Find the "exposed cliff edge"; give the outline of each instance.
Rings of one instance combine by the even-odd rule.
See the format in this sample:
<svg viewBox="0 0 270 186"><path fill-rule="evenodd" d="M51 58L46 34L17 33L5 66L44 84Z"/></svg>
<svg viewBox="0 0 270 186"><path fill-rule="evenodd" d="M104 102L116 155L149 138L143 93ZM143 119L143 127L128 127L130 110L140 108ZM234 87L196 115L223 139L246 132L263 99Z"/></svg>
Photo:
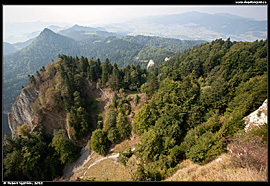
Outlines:
<svg viewBox="0 0 270 186"><path fill-rule="evenodd" d="M24 124L26 124L31 132L35 130L36 131L41 131L46 134L53 134L54 129L65 129L68 134L70 140L70 128L68 124L68 120L67 113L64 109L57 110L55 106L50 108L45 106L41 106L40 100L44 98L46 90L50 87L47 87L43 90L38 87L30 86L22 89L20 94L17 98L15 102L12 106L11 111L8 116L8 120L10 131L11 129L12 138L18 137L18 127ZM103 109L107 108L113 97L113 92L106 89L96 89L96 84L84 78L84 85L83 89L87 96L91 98L96 99L100 105L100 110L103 111ZM95 116L91 112L90 116L94 127L96 127L96 120ZM47 86L49 83L44 82Z"/></svg>
<svg viewBox="0 0 270 186"><path fill-rule="evenodd" d="M20 94L15 102L12 106L11 111L8 116L9 127L11 131L12 137L16 137L18 135L17 132L17 127L26 123L31 130L31 132L34 128L33 121L33 113L32 115L33 108L31 107L31 103L33 103L38 97L38 90L37 90L33 87L25 87L27 88L23 88Z"/></svg>
<svg viewBox="0 0 270 186"><path fill-rule="evenodd" d="M245 124L245 130L246 132L251 129L254 128L259 127L257 126L264 125L266 122L267 124L267 98L262 105L256 110L244 118Z"/></svg>

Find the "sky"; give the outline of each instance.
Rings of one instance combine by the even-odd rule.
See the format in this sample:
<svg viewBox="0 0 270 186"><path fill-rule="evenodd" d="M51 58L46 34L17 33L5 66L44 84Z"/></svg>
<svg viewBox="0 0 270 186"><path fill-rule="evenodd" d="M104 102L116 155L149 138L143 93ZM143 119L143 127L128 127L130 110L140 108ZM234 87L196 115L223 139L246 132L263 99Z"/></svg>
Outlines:
<svg viewBox="0 0 270 186"><path fill-rule="evenodd" d="M37 21L46 22L53 22L86 25L115 23L120 22L124 22L134 18L149 16L168 14L179 14L191 11L195 11L212 14L217 13L229 13L244 17L253 18L257 20L267 20L267 5L252 5L248 6L238 5L226 5L217 6L211 5L203 6L193 5L189 6L185 5L137 5L16 5L3 5L3 22L33 22Z"/></svg>

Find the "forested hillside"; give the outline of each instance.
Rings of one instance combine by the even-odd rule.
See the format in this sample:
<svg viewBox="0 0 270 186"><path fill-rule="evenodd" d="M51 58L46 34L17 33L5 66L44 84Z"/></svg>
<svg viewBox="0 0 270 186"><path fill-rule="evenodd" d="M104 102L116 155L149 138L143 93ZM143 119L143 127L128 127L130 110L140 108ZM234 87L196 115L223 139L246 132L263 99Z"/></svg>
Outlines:
<svg viewBox="0 0 270 186"><path fill-rule="evenodd" d="M230 38L226 40L218 39L216 40L171 56L169 61L148 70L142 68L139 64L135 65L131 64L121 68L115 63L111 64L108 58L104 60L64 55L58 55L58 59L37 71L35 76L29 75L28 86L39 90L38 97L32 105L35 118L34 128L30 128L27 124L18 126L17 132L18 138L7 137L7 143L4 147L4 180L52 180L61 176L64 165L75 161L79 155L80 147L86 147L105 157L112 147L125 141L127 143L138 137L133 150L129 149L120 153L118 160L131 175L132 180L139 181L150 181L163 180L177 170L177 165L185 159L189 159L194 163L205 164L216 158L220 154L226 151L227 145L235 134L245 128L243 118L258 108L267 97L267 41L241 42L231 42ZM94 90L105 91L113 91L113 98L106 107L93 96L93 90L89 91L93 83ZM267 127L263 127L262 132L252 133L252 136L266 136ZM62 123L53 120L57 115L63 119ZM131 91L137 93L131 97ZM145 43L147 38L141 38ZM264 137L263 143L267 143Z"/></svg>
<svg viewBox="0 0 270 186"><path fill-rule="evenodd" d="M147 94L151 98L147 104L142 107L136 115L132 128L135 133L139 134L141 143L136 147L137 155L141 163L141 170L138 172L139 180L152 179L156 178L163 179L170 170L173 167L180 161L187 158L196 163L204 164L212 160L220 154L226 151L226 145L228 138L244 127L243 117L249 114L261 105L267 97L267 41L256 41L251 43L245 42L231 42L229 39L225 41L218 39L209 44L206 44L193 50L188 50L175 56L167 63L152 70L153 78L148 78L146 83L142 88ZM151 88L159 82L159 87Z"/></svg>
<svg viewBox="0 0 270 186"><path fill-rule="evenodd" d="M136 39L124 39L113 33L102 31L89 27L83 27L76 25L71 28L60 32L65 35L55 33L49 29L44 29L36 39L28 46L13 54L4 56L3 60L4 100L4 110L9 112L11 106L15 99L19 94L21 87L26 85L28 74L33 74L43 66L45 66L53 60L57 59L58 54L64 54L72 56L83 56L97 60L98 58L103 62L107 57L111 62L112 64L115 63L120 67L138 63L143 67L147 66L147 62L152 58L157 61L163 62L166 56L168 57L176 52L182 51L191 47L199 45L206 42L204 41L185 41L174 39L175 43L173 46L164 37L163 39L155 37L151 38L152 42L155 42L155 46L149 45L145 43L141 43Z"/></svg>

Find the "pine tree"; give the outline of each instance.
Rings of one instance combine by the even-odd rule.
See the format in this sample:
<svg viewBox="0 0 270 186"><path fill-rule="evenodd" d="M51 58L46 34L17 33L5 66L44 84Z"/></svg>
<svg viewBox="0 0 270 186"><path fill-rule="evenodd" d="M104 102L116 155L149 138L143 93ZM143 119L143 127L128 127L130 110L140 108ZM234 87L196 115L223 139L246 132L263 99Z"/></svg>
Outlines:
<svg viewBox="0 0 270 186"><path fill-rule="evenodd" d="M102 65L102 86L105 86L108 81L109 75L109 67L110 63L108 58L107 57L105 61Z"/></svg>
<svg viewBox="0 0 270 186"><path fill-rule="evenodd" d="M124 69L124 87L127 88L128 88L131 83L131 69L130 65L126 65L128 66Z"/></svg>
<svg viewBox="0 0 270 186"><path fill-rule="evenodd" d="M91 145L91 149L101 155L104 156L106 155L108 148L110 144L110 143L107 137L107 133L104 131L100 129L96 129L92 134L90 142Z"/></svg>
<svg viewBox="0 0 270 186"><path fill-rule="evenodd" d="M93 63L91 63L89 67L87 69L87 74L89 79L94 82L96 81L98 76L97 71L97 67L94 61Z"/></svg>
<svg viewBox="0 0 270 186"><path fill-rule="evenodd" d="M118 130L119 135L122 140L126 139L130 134L130 130L129 123L128 123L126 118L120 111L118 115L117 114L117 119L116 126Z"/></svg>
<svg viewBox="0 0 270 186"><path fill-rule="evenodd" d="M110 86L112 89L113 90L118 90L120 87L120 79L119 70L116 63L115 63L113 67L112 75L111 78L110 82Z"/></svg>
<svg viewBox="0 0 270 186"><path fill-rule="evenodd" d="M80 70L83 72L87 72L87 69L89 65L88 63L88 59L83 57L83 55L80 59Z"/></svg>

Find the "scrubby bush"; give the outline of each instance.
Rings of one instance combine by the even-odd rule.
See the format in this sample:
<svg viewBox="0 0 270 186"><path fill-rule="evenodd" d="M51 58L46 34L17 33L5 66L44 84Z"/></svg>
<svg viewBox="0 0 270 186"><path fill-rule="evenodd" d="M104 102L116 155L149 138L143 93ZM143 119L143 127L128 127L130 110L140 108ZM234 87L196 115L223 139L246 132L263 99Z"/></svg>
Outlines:
<svg viewBox="0 0 270 186"><path fill-rule="evenodd" d="M184 159L185 157L185 147L182 143L180 146L177 145L172 148L172 150L170 154L170 158L176 163L180 162L179 161Z"/></svg>
<svg viewBox="0 0 270 186"><path fill-rule="evenodd" d="M96 129L92 134L90 142L91 146L91 149L101 155L104 156L107 154L108 149L110 145L110 143L108 139L107 134L106 132L100 129Z"/></svg>
<svg viewBox="0 0 270 186"><path fill-rule="evenodd" d="M268 156L267 148L267 144L264 143L262 137L256 135L252 135L252 133L237 133L232 139L231 143L228 145L228 149L231 154L232 158L231 159L235 167L245 167L259 171L267 169L267 154Z"/></svg>

